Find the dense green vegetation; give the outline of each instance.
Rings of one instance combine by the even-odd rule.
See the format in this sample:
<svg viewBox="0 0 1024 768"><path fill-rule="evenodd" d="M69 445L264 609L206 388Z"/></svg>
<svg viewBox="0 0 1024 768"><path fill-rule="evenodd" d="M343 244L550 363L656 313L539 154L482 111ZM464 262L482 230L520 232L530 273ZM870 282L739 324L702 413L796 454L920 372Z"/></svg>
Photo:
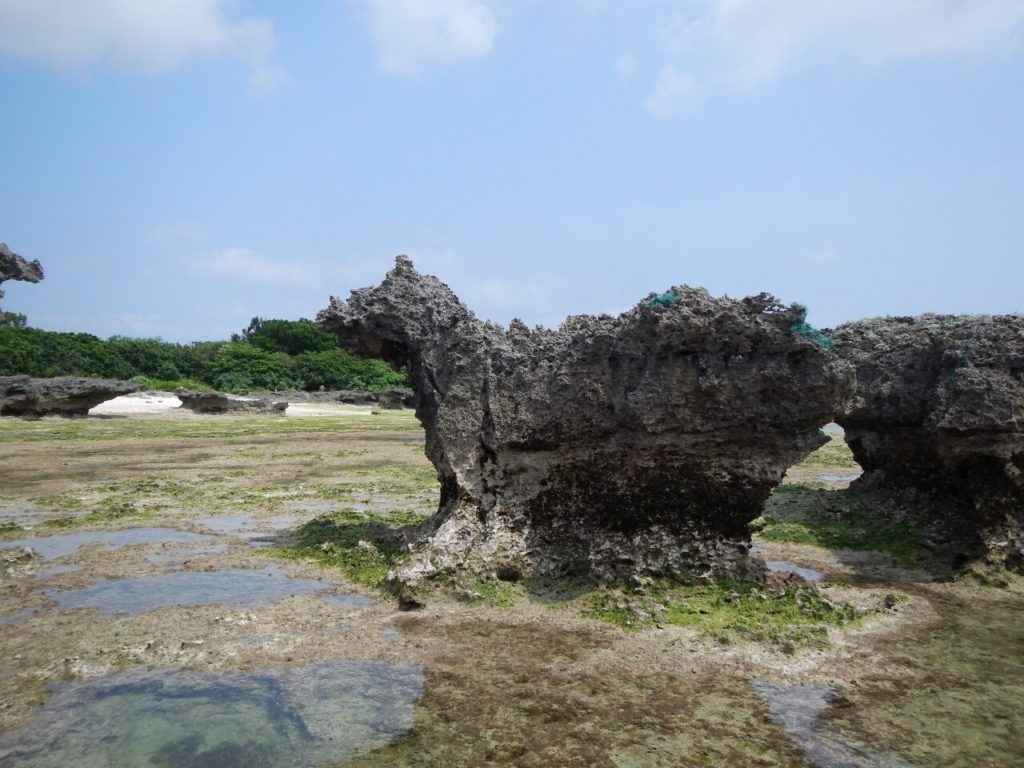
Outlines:
<svg viewBox="0 0 1024 768"><path fill-rule="evenodd" d="M229 392L301 389L308 391L325 389L383 390L407 385L406 374L392 370L384 361L356 359L338 347L333 335L322 332L307 318L295 321L254 318L247 328L227 342L168 343L159 339L138 339L117 336L104 340L90 334L46 331L15 323L0 326L0 376L24 374L41 378L65 375L137 380L143 387L169 389L180 386L188 388L212 388Z"/></svg>

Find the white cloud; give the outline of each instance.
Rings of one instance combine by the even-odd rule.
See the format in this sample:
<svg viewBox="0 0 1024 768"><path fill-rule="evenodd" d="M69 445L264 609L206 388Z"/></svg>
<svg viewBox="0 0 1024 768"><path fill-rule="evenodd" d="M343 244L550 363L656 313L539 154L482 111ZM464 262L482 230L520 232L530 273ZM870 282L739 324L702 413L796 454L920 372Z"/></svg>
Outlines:
<svg viewBox="0 0 1024 768"><path fill-rule="evenodd" d="M956 55L986 55L1015 49L1024 31L1024 2L1017 0L705 0L702 12L686 16L676 14L663 23L658 36L670 63L663 69L648 98L647 110L659 116L676 112L665 108L670 94L677 92L684 101L690 90L750 86L776 79L802 67L842 65L881 67L899 60ZM687 86L686 74L694 80Z"/></svg>
<svg viewBox="0 0 1024 768"><path fill-rule="evenodd" d="M299 262L268 258L246 248L228 248L215 252L211 257L189 262L189 267L196 273L215 277L228 278L235 282L247 282L298 285L308 285L315 281L315 271L305 264Z"/></svg>
<svg viewBox="0 0 1024 768"><path fill-rule="evenodd" d="M269 63L276 45L273 24L260 18L233 18L228 15L236 0L0 0L0 54L72 70L85 68L99 62L109 62L126 69L148 73L162 73L178 67L188 58L197 55L225 55L241 59L251 68L254 89L264 89L277 70Z"/></svg>
<svg viewBox="0 0 1024 768"><path fill-rule="evenodd" d="M385 72L405 76L415 76L426 70L463 60L484 57L492 50L498 29L496 17L488 4L479 0L360 0L366 12L369 34L375 48L378 66Z"/></svg>
<svg viewBox="0 0 1024 768"><path fill-rule="evenodd" d="M691 112L696 106L700 97L700 86L695 76L690 73L679 70L671 64L664 67L659 74L654 87L644 100L644 107L651 114L657 117L666 117L670 115Z"/></svg>
<svg viewBox="0 0 1024 768"><path fill-rule="evenodd" d="M714 0L709 17L712 42L729 76L748 83L771 79L809 59L820 61L847 60L875 65L906 58L990 52L994 49L1011 47L1024 26L1024 4L1018 0L806 0Z"/></svg>

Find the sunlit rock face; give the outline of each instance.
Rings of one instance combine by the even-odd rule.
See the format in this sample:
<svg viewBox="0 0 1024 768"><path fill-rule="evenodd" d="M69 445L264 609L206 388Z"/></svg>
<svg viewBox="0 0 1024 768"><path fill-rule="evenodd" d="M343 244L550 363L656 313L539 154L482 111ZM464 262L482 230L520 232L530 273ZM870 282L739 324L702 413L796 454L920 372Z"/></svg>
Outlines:
<svg viewBox="0 0 1024 768"><path fill-rule="evenodd" d="M234 412L263 413L284 413L288 406L288 401L275 401L270 398L249 398L233 397L219 392L193 391L182 388L177 388L174 393L182 403L181 407L197 413L212 414L224 414Z"/></svg>
<svg viewBox="0 0 1024 768"><path fill-rule="evenodd" d="M84 417L92 407L119 396L137 391L138 385L127 381L74 377L32 378L25 376L0 377L0 416L17 416L27 419L37 419L43 416L56 415L67 417Z"/></svg>
<svg viewBox="0 0 1024 768"><path fill-rule="evenodd" d="M347 303L334 298L318 316L320 328L335 333L348 351L409 367L418 416L426 430L426 453L436 467L441 487L440 507L414 556L392 579L399 592L411 590L424 576L464 569L514 579L524 575L583 575L605 580L652 574L680 579L752 575L747 526L788 467L825 441L818 428L829 421L851 386L850 369L817 342L800 334L802 307L784 308L766 294L741 300L712 298L706 291L682 286L644 300L621 316L573 316L556 331L530 328L515 320L508 329L478 320L442 281L417 273L409 259L402 256L380 286L353 291Z"/></svg>
<svg viewBox="0 0 1024 768"><path fill-rule="evenodd" d="M0 243L0 284L8 280L13 280L37 283L42 280L44 276L42 267L37 260L29 262L21 256L11 251L5 243ZM0 288L0 299L4 294Z"/></svg>
<svg viewBox="0 0 1024 768"><path fill-rule="evenodd" d="M844 427L848 444L865 472L860 486L899 495L922 515L944 517L961 557L968 558L986 554L1024 570L1024 316L947 316L925 315L859 321L840 326L834 334L835 352L856 367L856 394L836 420Z"/></svg>

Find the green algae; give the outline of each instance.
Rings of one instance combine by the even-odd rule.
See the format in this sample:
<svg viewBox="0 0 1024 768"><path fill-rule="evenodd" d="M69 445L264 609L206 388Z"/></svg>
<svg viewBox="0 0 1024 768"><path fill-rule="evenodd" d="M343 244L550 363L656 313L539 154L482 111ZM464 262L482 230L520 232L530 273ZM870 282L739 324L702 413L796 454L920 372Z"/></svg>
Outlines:
<svg viewBox="0 0 1024 768"><path fill-rule="evenodd" d="M583 615L615 625L628 631L636 631L666 625L689 627L722 643L759 642L778 646L788 651L828 645L828 627L846 628L855 624L860 616L851 605L833 603L814 590L789 586L775 589L751 582L733 581L694 585L679 585L655 581L639 594L611 588L599 589L583 599Z"/></svg>

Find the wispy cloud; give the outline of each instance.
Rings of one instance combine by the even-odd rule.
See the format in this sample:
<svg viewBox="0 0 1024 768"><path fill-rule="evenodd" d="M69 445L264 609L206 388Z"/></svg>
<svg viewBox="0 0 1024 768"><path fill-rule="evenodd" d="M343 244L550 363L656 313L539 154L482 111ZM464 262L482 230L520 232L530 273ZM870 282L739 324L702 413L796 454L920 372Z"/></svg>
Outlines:
<svg viewBox="0 0 1024 768"><path fill-rule="evenodd" d="M100 62L112 63L124 69L150 74L170 72L195 55L231 56L242 61L250 68L252 88L261 92L282 82L283 72L270 62L277 43L273 26L268 20L252 17L235 17L229 14L235 0L147 0L140 2L112 0L0 0L0 55L24 59L68 70L83 69Z"/></svg>
<svg viewBox="0 0 1024 768"><path fill-rule="evenodd" d="M432 69L449 65L461 60L474 59L485 56L492 50L498 30L498 23L491 6L480 0L358 0L364 9L370 37L374 45L379 68L386 73L403 76L415 76Z"/></svg>
<svg viewBox="0 0 1024 768"><path fill-rule="evenodd" d="M190 260L187 265L194 273L215 277L226 278L236 282L246 282L280 284L303 286L313 284L316 279L316 271L307 264L296 260L273 259L246 248L228 248L217 251L208 258Z"/></svg>
<svg viewBox="0 0 1024 768"><path fill-rule="evenodd" d="M681 71L671 64L664 67L660 72L653 88L644 99L644 107L652 116L665 117L676 114L684 114L693 111L699 103L701 87L696 77L692 73Z"/></svg>
<svg viewBox="0 0 1024 768"><path fill-rule="evenodd" d="M684 106L691 103L694 88L705 89L746 87L769 82L805 67L847 65L879 68L900 60L958 55L987 55L1016 48L1024 31L1024 4L1018 0L790 0L707 0L696 14L670 16L661 25L658 36L668 61L648 96L646 106L653 115L664 116L686 110L668 108L675 101ZM684 86L689 76L694 87Z"/></svg>

